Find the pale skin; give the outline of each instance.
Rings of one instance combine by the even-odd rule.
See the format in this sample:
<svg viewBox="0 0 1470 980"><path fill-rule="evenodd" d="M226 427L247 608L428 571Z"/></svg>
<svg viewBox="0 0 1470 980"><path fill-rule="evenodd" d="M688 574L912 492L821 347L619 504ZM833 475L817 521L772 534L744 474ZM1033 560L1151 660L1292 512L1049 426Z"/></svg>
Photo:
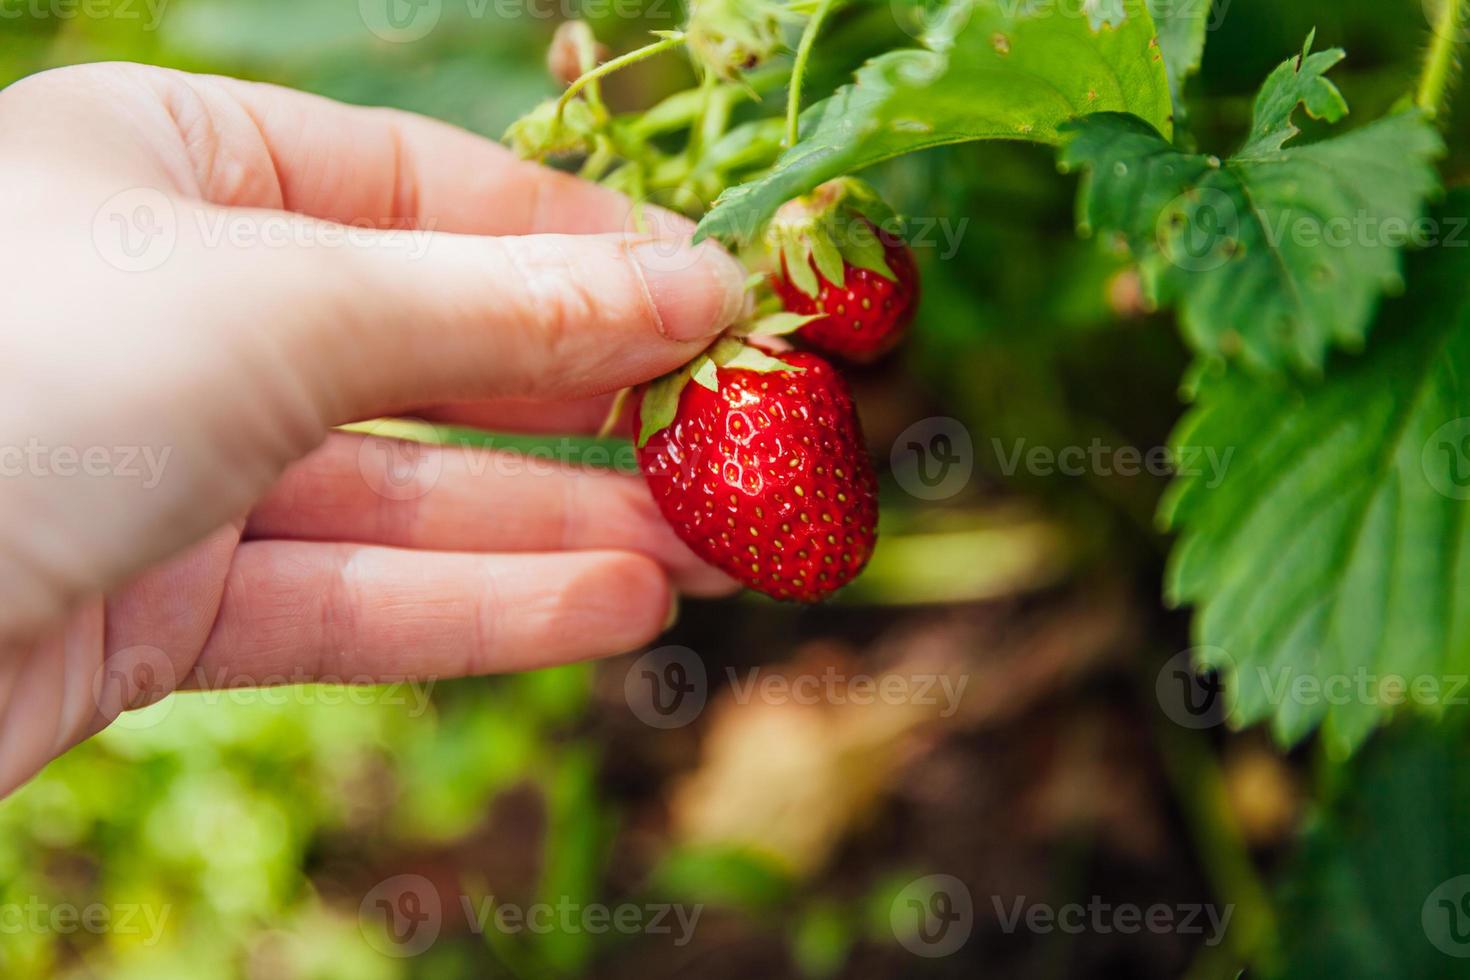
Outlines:
<svg viewBox="0 0 1470 980"><path fill-rule="evenodd" d="M603 420L611 392L674 369L704 347L741 311L743 269L716 245L689 246L689 224L660 212L637 224L624 197L515 158L493 143L437 122L387 110L356 108L269 86L128 65L97 65L37 75L0 92L0 364L0 795L12 791L57 755L106 726L122 710L177 688L300 680L424 679L527 669L634 650L659 636L680 594L724 594L732 585L673 538L638 476L560 465L524 467L475 449L429 448L413 454L334 427L395 414L508 431L589 433ZM118 249L152 241L163 228L162 252ZM373 225L345 238L338 223Z"/></svg>

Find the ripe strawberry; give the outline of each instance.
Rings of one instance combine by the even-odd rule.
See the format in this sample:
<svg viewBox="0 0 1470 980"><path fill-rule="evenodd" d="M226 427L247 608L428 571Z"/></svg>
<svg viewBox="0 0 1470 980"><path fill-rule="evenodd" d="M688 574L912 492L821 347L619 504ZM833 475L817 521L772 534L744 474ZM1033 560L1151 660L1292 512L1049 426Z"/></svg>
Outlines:
<svg viewBox="0 0 1470 980"><path fill-rule="evenodd" d="M872 269L855 266L843 258L842 284L834 284L823 275L813 255L806 260L817 281L817 295L810 295L791 277L786 254L781 255L781 272L771 277L773 285L786 311L800 315L821 317L800 328L795 334L814 349L858 363L872 363L895 348L903 339L916 311L919 291L918 270L909 247L899 239L867 226L882 244L883 257L895 277L889 278Z"/></svg>
<svg viewBox="0 0 1470 980"><path fill-rule="evenodd" d="M657 381L642 397L639 462L664 517L695 553L750 587L777 598L805 602L820 601L856 576L867 562L875 545L877 512L876 480L847 385L828 362L810 353L783 354L780 361L736 340L725 340L679 375Z"/></svg>

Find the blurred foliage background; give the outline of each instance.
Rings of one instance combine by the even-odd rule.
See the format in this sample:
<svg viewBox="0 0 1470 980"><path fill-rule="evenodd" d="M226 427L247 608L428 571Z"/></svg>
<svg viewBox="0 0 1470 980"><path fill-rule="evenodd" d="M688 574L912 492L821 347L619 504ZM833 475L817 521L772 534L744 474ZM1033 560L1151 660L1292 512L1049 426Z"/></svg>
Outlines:
<svg viewBox="0 0 1470 980"><path fill-rule="evenodd" d="M1175 385L1187 359L1170 325L1143 311L1135 277L1073 230L1074 187L1045 149L991 143L904 158L873 175L901 211L961 228L957 252L919 248L926 290L918 339L900 360L856 377L867 432L882 469L900 432L929 418L955 418L972 437L977 472L959 494L922 501L885 476L885 537L872 569L839 605L803 611L756 600L689 604L666 642L696 651L711 683L707 707L687 725L663 730L643 723L625 684L637 656L523 676L349 692L330 688L171 697L72 752L0 807L0 908L106 907L114 929L0 918L0 976L141 978L654 977L1231 977L1244 958L1299 945L1313 962L1351 964L1398 935L1422 944L1416 897L1385 908L1352 881L1393 882L1389 851L1430 834L1441 848L1407 863L1436 881L1464 870L1463 739L1395 758L1393 732L1348 771L1304 751L1285 759L1258 732L1233 733L1160 697L1170 660L1188 647L1186 620L1158 603L1164 542L1152 522L1160 477L1006 473L1014 446L1160 447L1180 409ZM615 52L681 16L672 3L443 2L437 27L412 43L389 43L365 28L365 0L0 0L0 84L55 66L118 58L278 82L352 102L401 106L492 136L553 89L542 56L557 21L583 11ZM1429 29L1419 0L1218 0L1189 120L1200 146L1230 146L1245 126L1258 82L1315 27L1322 45L1344 45L1351 59L1335 76L1359 117L1376 116L1409 89ZM506 902L701 907L691 940L656 932L476 929L464 910L489 895ZM1086 903L1096 896L1111 904L1230 907L1223 943L1192 931L1008 930L1001 912L1015 903ZM739 679L758 666L763 677L871 675L965 680L956 711L907 703L780 703L740 697ZM966 943L944 956L917 956L895 917L912 882L939 873L962 881L974 913ZM374 896L405 874L430 883L443 904L436 939L409 957L374 913ZM813 78L837 82L864 53L899 41L887 3L852 9ZM689 82L677 56L640 65L609 85L612 102L637 108ZM1450 123L1449 183L1463 183L1470 145L1460 117ZM1420 976L1456 975L1444 957L1425 961ZM1427 799L1411 813L1394 795Z"/></svg>

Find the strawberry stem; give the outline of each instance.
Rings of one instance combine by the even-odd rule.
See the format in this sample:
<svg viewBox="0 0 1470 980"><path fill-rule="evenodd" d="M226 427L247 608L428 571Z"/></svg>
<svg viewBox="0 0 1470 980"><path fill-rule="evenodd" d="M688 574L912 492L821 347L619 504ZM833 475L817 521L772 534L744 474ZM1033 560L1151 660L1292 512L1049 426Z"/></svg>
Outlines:
<svg viewBox="0 0 1470 980"><path fill-rule="evenodd" d="M578 65L580 72L584 75L596 69L598 62L597 45L591 29L574 33L577 44ZM595 79L587 84L587 100L602 115L606 115L606 107L602 99L600 85Z"/></svg>
<svg viewBox="0 0 1470 980"><path fill-rule="evenodd" d="M628 400L633 390L630 386L619 390L614 397L613 401L596 435L599 440L609 437L615 430L625 410Z"/></svg>
<svg viewBox="0 0 1470 980"><path fill-rule="evenodd" d="M583 88L599 79L631 65L677 47L685 43L686 37L682 32L668 32L657 41L608 61L583 74L571 83L559 99L557 105L557 114L558 118L568 102Z"/></svg>
<svg viewBox="0 0 1470 980"><path fill-rule="evenodd" d="M817 36L826 17L836 5L839 0L822 0L806 25L798 46L789 83L786 123L786 144L788 149L796 145L798 137L801 94L808 61Z"/></svg>
<svg viewBox="0 0 1470 980"><path fill-rule="evenodd" d="M1467 27L1464 14L1465 0L1441 0L1442 5L1433 27L1433 40L1427 55L1414 103L1430 118L1435 118L1443 109L1450 81L1455 71L1457 50Z"/></svg>
<svg viewBox="0 0 1470 980"><path fill-rule="evenodd" d="M697 158L702 151L715 143L726 130L732 106L732 96L740 92L737 87L722 84L714 74L706 73L700 81L701 106L698 118L690 133L691 154Z"/></svg>

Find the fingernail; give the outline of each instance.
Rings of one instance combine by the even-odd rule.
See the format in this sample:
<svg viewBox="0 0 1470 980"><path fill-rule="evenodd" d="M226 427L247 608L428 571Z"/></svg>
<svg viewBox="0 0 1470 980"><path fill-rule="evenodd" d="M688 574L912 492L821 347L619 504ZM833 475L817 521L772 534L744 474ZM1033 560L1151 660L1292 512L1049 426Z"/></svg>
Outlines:
<svg viewBox="0 0 1470 980"><path fill-rule="evenodd" d="M744 307L746 274L742 266L721 247L710 241L692 247L687 240L667 239L645 239L631 244L630 253L642 274L643 282L659 318L659 329L669 339L684 341L712 337L733 322Z"/></svg>
<svg viewBox="0 0 1470 980"><path fill-rule="evenodd" d="M680 601L677 592L672 594L670 608L665 621L662 632L666 632L671 629L677 623L680 613Z"/></svg>

